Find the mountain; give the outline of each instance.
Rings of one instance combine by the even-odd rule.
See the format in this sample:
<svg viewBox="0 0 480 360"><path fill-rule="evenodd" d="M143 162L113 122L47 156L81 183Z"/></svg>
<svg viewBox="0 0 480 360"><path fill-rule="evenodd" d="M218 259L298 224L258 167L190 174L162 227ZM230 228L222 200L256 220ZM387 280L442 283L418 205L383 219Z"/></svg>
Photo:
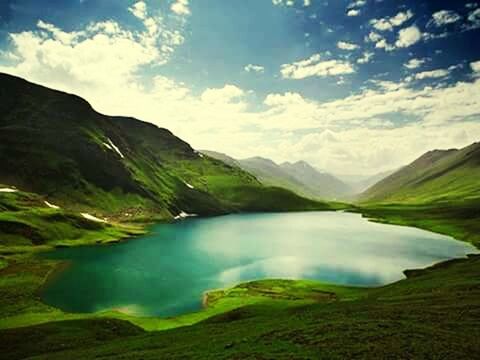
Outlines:
<svg viewBox="0 0 480 360"><path fill-rule="evenodd" d="M101 219L105 216L120 221L147 218L153 216L168 220L180 214L209 215L240 211L281 210L301 210L328 207L324 204L302 198L285 189L264 187L255 177L240 169L197 152L188 144L167 130L133 118L99 114L82 98L43 87L6 74L0 74L0 178L0 184L29 193L39 194L55 206L77 212L90 212Z"/></svg>
<svg viewBox="0 0 480 360"><path fill-rule="evenodd" d="M272 160L260 157L254 157L246 159L238 160L239 166L250 173L256 176L258 180L267 185L278 186L289 189L293 191L310 197L315 197L310 192L306 191L305 186L274 162Z"/></svg>
<svg viewBox="0 0 480 360"><path fill-rule="evenodd" d="M473 200L480 198L480 143L475 143L462 149L436 150L428 152L407 166L402 168L367 190L361 195L360 200L364 202L387 202L422 203L431 202Z"/></svg>
<svg viewBox="0 0 480 360"><path fill-rule="evenodd" d="M304 161L293 163L286 162L280 165L269 159L259 157L255 157L239 160L218 152L203 150L201 152L212 157L223 161L231 165L239 167L252 174L261 182L266 185L282 187L293 191L299 194L310 198L319 199L335 199L342 198L352 193L352 189L343 182L332 175L325 173L319 171Z"/></svg>
<svg viewBox="0 0 480 360"><path fill-rule="evenodd" d="M215 159L219 160L231 166L241 167L240 166L240 162L235 159L225 154L218 152L206 150L199 151L203 154Z"/></svg>
<svg viewBox="0 0 480 360"><path fill-rule="evenodd" d="M305 161L299 161L295 163L286 162L280 165L283 169L293 177L302 183L316 195L316 197L323 198L329 198L334 199L343 197L352 193L352 189L342 181L330 174L324 172L320 172Z"/></svg>

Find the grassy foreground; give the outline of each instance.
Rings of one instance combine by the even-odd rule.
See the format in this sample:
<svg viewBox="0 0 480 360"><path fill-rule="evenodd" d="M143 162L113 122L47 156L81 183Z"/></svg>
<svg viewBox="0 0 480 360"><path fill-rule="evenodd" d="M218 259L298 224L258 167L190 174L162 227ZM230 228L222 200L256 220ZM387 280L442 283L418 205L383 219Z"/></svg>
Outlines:
<svg viewBox="0 0 480 360"><path fill-rule="evenodd" d="M408 272L408 278L388 286L375 289L344 288L303 281L297 282L273 280L247 283L225 291L210 294L213 308L223 301L241 302L245 305L209 318L192 326L157 332L145 332L128 322L111 319L70 320L0 331L2 342L2 357L10 359L69 359L91 359L96 358L115 359L314 359L377 358L455 359L468 358L480 351L478 322L480 318L480 257L474 256L468 259L449 261L428 269Z"/></svg>
<svg viewBox="0 0 480 360"><path fill-rule="evenodd" d="M115 359L305 359L386 358L453 359L468 358L480 352L479 336L480 304L480 257L476 256L442 263L427 269L406 271L407 279L379 288L357 288L336 286L310 281L267 280L242 284L230 289L212 291L205 295L206 308L199 312L168 319L132 317L121 313L109 312L90 314L68 314L42 303L38 295L45 280L59 266L55 262L36 259L27 252L4 256L0 265L0 318L1 358L12 359L90 359L94 358ZM459 239L478 245L479 227L477 204L467 202L453 205L417 205L371 204L356 210L376 221L415 226L451 235Z"/></svg>

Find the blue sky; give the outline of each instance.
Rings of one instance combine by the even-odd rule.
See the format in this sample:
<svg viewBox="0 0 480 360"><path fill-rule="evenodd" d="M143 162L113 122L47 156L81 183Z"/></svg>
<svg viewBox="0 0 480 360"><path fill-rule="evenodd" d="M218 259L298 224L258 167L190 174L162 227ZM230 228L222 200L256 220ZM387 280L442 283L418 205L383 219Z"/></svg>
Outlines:
<svg viewBox="0 0 480 360"><path fill-rule="evenodd" d="M471 1L315 0L43 0L4 0L0 5L0 70L85 97L98 110L105 113L131 115L170 129L197 148L221 151L237 157L260 155L280 161L306 160L321 169L342 174L369 174L398 167L433 148L460 147L480 139L480 48L477 44L480 33L480 2Z"/></svg>

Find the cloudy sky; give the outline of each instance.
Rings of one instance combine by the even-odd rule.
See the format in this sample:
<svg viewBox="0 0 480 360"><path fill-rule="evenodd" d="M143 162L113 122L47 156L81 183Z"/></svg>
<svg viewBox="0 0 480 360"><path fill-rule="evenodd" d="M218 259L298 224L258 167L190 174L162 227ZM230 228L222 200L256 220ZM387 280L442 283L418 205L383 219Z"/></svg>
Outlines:
<svg viewBox="0 0 480 360"><path fill-rule="evenodd" d="M278 161L307 160L319 168L338 174L370 174L396 168L413 160L424 152L436 148L461 147L480 139L480 1L401 0L146 0L0 0L0 71L20 76L34 82L77 94L85 98L100 112L117 115L131 115L169 129L199 149L217 150L239 158L258 155Z"/></svg>

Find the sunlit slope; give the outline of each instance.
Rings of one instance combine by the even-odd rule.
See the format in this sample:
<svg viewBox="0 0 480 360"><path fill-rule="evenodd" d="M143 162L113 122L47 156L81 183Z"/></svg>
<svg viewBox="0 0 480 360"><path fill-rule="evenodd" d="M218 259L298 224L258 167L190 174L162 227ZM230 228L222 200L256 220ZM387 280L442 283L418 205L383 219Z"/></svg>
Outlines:
<svg viewBox="0 0 480 360"><path fill-rule="evenodd" d="M99 216L107 215L117 220L130 220L154 216L169 219L183 212L203 215L220 214L235 211L249 211L264 206L250 199L246 202L238 195L246 192L257 194L258 202L270 198L270 210L286 210L318 207L322 209L325 205L302 198L282 189L268 189L258 182L255 177L242 170L196 152L188 144L165 129L132 118L106 116L98 113L84 100L76 96L45 88L6 74L0 74L0 164L0 182L28 192L40 194L63 208L78 211L89 211Z"/></svg>
<svg viewBox="0 0 480 360"><path fill-rule="evenodd" d="M366 202L384 202L417 203L459 201L473 201L480 200L480 143L476 143L459 150L454 149L441 151L437 150L428 152L416 160L375 185L362 194L361 201Z"/></svg>
<svg viewBox="0 0 480 360"><path fill-rule="evenodd" d="M11 192L0 191L0 254L7 255L28 249L32 246L53 245L57 246L64 245L80 245L97 243L105 243L142 233L141 229L137 226L129 225L129 226L108 222L102 219L94 220L93 215L66 210L48 202L45 197L36 194L19 191Z"/></svg>

